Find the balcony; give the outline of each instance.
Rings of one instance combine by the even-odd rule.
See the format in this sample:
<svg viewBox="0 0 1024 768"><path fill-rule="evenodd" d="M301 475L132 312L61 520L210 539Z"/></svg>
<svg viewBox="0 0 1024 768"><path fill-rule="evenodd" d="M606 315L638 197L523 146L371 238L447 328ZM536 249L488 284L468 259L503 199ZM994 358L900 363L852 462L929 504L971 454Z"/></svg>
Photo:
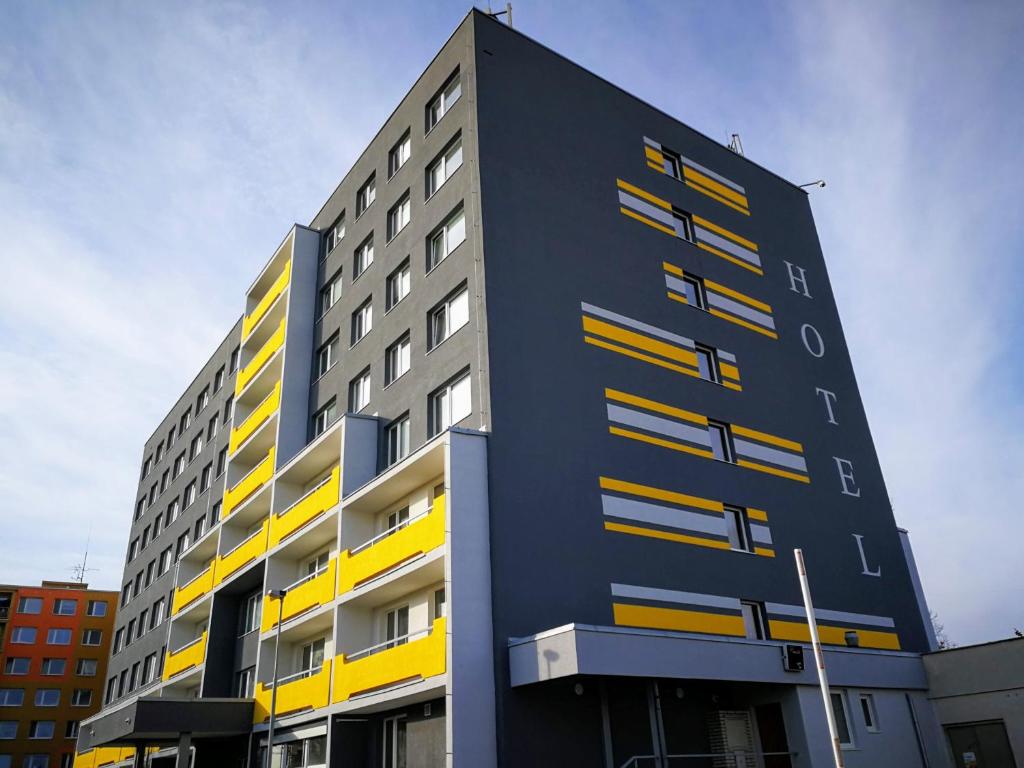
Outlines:
<svg viewBox="0 0 1024 768"><path fill-rule="evenodd" d="M74 768L95 768L133 759L135 754L135 749L127 747L98 747L82 753L76 754L73 764Z"/></svg>
<svg viewBox="0 0 1024 768"><path fill-rule="evenodd" d="M353 654L336 655L332 701L336 703L346 701L355 696L368 693L402 683L425 679L446 672L446 650L445 617L434 619L432 627L426 631L389 641Z"/></svg>
<svg viewBox="0 0 1024 768"><path fill-rule="evenodd" d="M274 515L272 519L270 539L273 547L337 504L340 497L340 466L335 466L328 477L286 509Z"/></svg>
<svg viewBox="0 0 1024 768"><path fill-rule="evenodd" d="M272 446L264 459L255 466L231 488L225 491L223 498L221 518L227 518L231 512L268 482L272 478L274 471L275 447Z"/></svg>
<svg viewBox="0 0 1024 768"><path fill-rule="evenodd" d="M277 299L282 294L289 284L291 273L291 259L286 262L281 273L249 314L243 318L242 327L242 338L243 342L249 336Z"/></svg>
<svg viewBox="0 0 1024 768"><path fill-rule="evenodd" d="M228 552L218 557L216 572L216 580L218 584L224 581L236 572L262 555L267 551L269 524L269 519L265 519L259 529L247 537Z"/></svg>
<svg viewBox="0 0 1024 768"><path fill-rule="evenodd" d="M281 618L283 623L320 606L328 604L334 599L337 568L337 559L331 559L324 570L310 575L285 588L286 593L281 611ZM277 626L277 600L266 595L263 600L261 628L261 632L266 632Z"/></svg>
<svg viewBox="0 0 1024 768"><path fill-rule="evenodd" d="M286 320L282 319L277 329L254 355L246 365L238 371L236 380L235 393L236 399L246 387L256 376L264 366L284 344L285 338L285 330Z"/></svg>
<svg viewBox="0 0 1024 768"><path fill-rule="evenodd" d="M342 551L339 557L339 574L338 595L343 594L374 578L390 571L415 558L425 554L445 543L444 517L445 513L445 500L442 494L435 499L430 512L387 531L355 549Z"/></svg>
<svg viewBox="0 0 1024 768"><path fill-rule="evenodd" d="M203 663L205 656L207 634L204 630L201 636L178 650L168 652L164 668L163 679L167 680L190 669L198 666Z"/></svg>
<svg viewBox="0 0 1024 768"><path fill-rule="evenodd" d="M215 585L216 569L216 559L209 566L185 584L175 588L173 601L172 614L176 614L189 605L209 593Z"/></svg>
<svg viewBox="0 0 1024 768"><path fill-rule="evenodd" d="M238 449L249 437L277 411L280 405L281 382L277 381L268 396L258 405L252 411L237 427L232 428L229 440L229 454L234 454Z"/></svg>
<svg viewBox="0 0 1024 768"><path fill-rule="evenodd" d="M331 683L331 660L327 659L318 671L306 670L278 681L278 689L274 715L278 717L304 710L324 708L329 704ZM269 718L273 685L258 683L255 693L254 722L260 723Z"/></svg>

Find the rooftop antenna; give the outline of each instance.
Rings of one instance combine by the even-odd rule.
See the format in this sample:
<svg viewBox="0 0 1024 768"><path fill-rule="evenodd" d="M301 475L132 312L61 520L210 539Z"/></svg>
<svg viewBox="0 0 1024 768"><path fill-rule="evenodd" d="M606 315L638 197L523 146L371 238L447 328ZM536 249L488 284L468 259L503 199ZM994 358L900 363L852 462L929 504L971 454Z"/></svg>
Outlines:
<svg viewBox="0 0 1024 768"><path fill-rule="evenodd" d="M74 575L74 579L79 583L83 583L87 572L99 570L87 567L89 546L91 538L91 527L87 539L83 560L81 563L76 564L69 569Z"/></svg>
<svg viewBox="0 0 1024 768"><path fill-rule="evenodd" d="M506 16L506 22L509 27L513 27L512 16L512 6L511 2L507 2L504 11L493 11L489 4L488 7L487 14L496 19L501 16Z"/></svg>
<svg viewBox="0 0 1024 768"><path fill-rule="evenodd" d="M739 133L732 133L727 146L732 151L741 156L745 155L741 139Z"/></svg>

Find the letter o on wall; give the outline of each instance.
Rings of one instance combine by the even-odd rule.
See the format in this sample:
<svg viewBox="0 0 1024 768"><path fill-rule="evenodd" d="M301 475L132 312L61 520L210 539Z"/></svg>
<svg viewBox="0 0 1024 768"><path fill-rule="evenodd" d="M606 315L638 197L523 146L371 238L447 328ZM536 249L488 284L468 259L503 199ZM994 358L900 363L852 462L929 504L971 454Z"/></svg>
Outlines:
<svg viewBox="0 0 1024 768"><path fill-rule="evenodd" d="M825 353L825 346L822 337L815 327L806 323L801 328L801 337L805 347L810 354L816 358L822 358ZM808 337L813 335L813 339Z"/></svg>

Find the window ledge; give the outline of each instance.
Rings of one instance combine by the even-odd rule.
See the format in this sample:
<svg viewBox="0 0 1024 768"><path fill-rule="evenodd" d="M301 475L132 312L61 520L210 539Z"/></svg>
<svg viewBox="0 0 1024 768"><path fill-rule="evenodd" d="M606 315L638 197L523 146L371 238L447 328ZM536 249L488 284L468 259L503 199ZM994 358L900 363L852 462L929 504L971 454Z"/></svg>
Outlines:
<svg viewBox="0 0 1024 768"><path fill-rule="evenodd" d="M436 350L443 346L446 342L458 334L461 330L469 325L468 321L467 323L457 329L451 333L444 339L440 342L426 351L425 356L428 356Z"/></svg>

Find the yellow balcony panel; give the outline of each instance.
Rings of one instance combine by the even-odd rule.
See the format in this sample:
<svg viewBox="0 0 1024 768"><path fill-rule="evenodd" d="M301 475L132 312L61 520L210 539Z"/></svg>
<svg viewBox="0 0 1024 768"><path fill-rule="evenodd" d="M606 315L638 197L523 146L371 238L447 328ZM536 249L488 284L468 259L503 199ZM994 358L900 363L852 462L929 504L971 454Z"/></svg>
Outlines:
<svg viewBox="0 0 1024 768"><path fill-rule="evenodd" d="M246 386L259 372L263 367L284 344L286 320L282 319L277 329L244 367L237 372L235 391L236 397L242 393Z"/></svg>
<svg viewBox="0 0 1024 768"><path fill-rule="evenodd" d="M310 709L317 709L325 707L329 704L331 683L331 660L327 659L319 670L311 674L305 674L297 679L284 678L279 682L275 708L275 717ZM255 693L254 722L261 723L269 718L273 686L258 683Z"/></svg>
<svg viewBox="0 0 1024 768"><path fill-rule="evenodd" d="M273 516L271 528L271 546L275 546L282 541L337 504L340 497L340 467L336 466L328 477L322 482L289 507Z"/></svg>
<svg viewBox="0 0 1024 768"><path fill-rule="evenodd" d="M406 682L432 677L446 672L446 651L445 618L434 619L432 627L426 635L372 654L350 660L343 654L336 657L332 699L335 703L346 701L352 697Z"/></svg>
<svg viewBox="0 0 1024 768"><path fill-rule="evenodd" d="M74 768L97 768L133 759L135 754L134 748L116 747L99 747L75 755Z"/></svg>
<svg viewBox="0 0 1024 768"><path fill-rule="evenodd" d="M164 667L163 679L167 680L177 675L203 663L205 655L207 632L204 631L201 636L179 650L168 652Z"/></svg>
<svg viewBox="0 0 1024 768"><path fill-rule="evenodd" d="M186 607L211 591L215 584L216 561L214 560L209 566L195 577L185 584L176 588L173 601L172 614L176 614Z"/></svg>
<svg viewBox="0 0 1024 768"><path fill-rule="evenodd" d="M242 337L243 341L250 335L252 331L289 284L291 273L291 260L289 259L286 263L281 273L250 313L243 318L242 329Z"/></svg>
<svg viewBox="0 0 1024 768"><path fill-rule="evenodd" d="M222 582L246 565L252 562L262 555L267 551L269 524L269 519L265 519L259 529L244 540L232 550L218 558L216 572L216 580L218 584Z"/></svg>
<svg viewBox="0 0 1024 768"><path fill-rule="evenodd" d="M228 517L234 509L251 496L273 477L274 469L275 447L271 446L265 458L261 461L231 488L225 491L223 498L221 515L222 519Z"/></svg>
<svg viewBox="0 0 1024 768"><path fill-rule="evenodd" d="M229 440L229 454L234 454L237 449L264 423L278 410L280 404L281 382L277 381L270 393L249 415L239 426L232 428Z"/></svg>
<svg viewBox="0 0 1024 768"><path fill-rule="evenodd" d="M343 594L364 583L444 544L445 537L444 518L445 512L444 495L436 498L430 512L410 522L402 528L389 535L374 540L353 551L345 549L339 556L339 574L338 595Z"/></svg>
<svg viewBox="0 0 1024 768"><path fill-rule="evenodd" d="M282 622L285 622L320 606L328 604L334 599L337 562L336 558L330 560L324 571L297 584L287 588L281 612ZM277 600L266 595L263 601L261 631L266 632L277 626L278 609Z"/></svg>

